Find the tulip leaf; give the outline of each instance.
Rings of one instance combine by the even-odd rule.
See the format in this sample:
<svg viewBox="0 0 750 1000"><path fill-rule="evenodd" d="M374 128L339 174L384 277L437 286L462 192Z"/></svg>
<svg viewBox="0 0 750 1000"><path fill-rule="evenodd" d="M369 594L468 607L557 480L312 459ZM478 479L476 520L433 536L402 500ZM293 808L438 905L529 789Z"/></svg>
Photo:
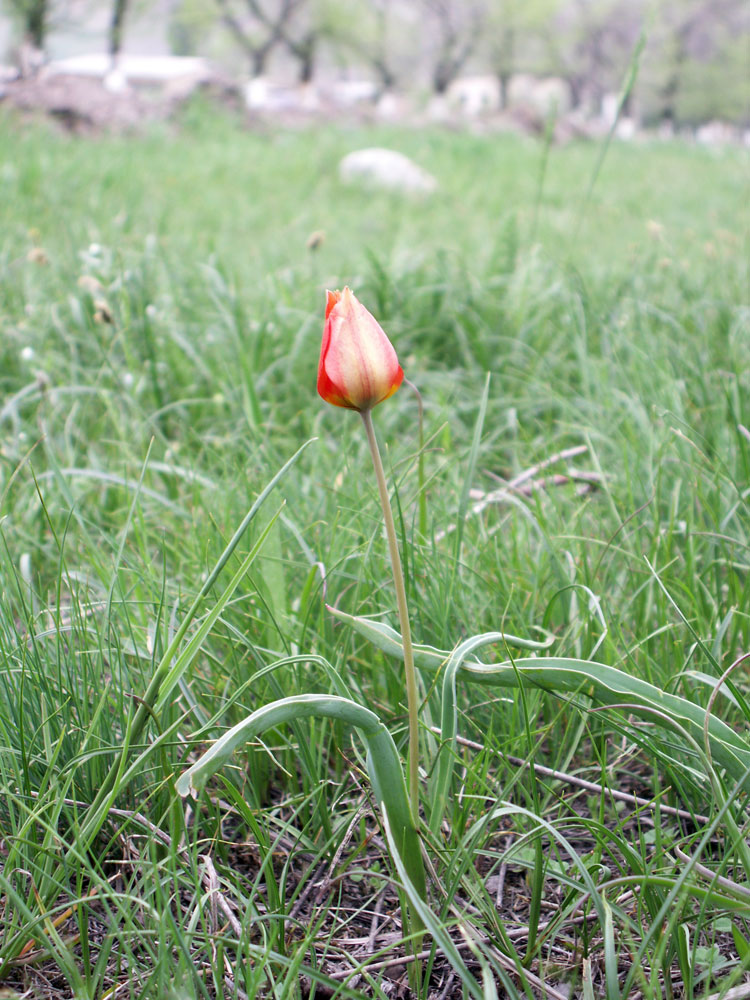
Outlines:
<svg viewBox="0 0 750 1000"><path fill-rule="evenodd" d="M713 761L725 769L730 778L750 792L750 743L716 716L708 713L701 706L603 663L563 657L538 656L491 664L465 659L457 669L461 678L496 687L514 688L524 681L558 695L584 694L600 706L616 706L627 704L629 711L663 727L668 720L682 728L700 744L704 744L704 728ZM400 635L388 626L365 618L350 616L336 610L335 615L345 621L384 652L403 659L403 648ZM436 671L448 663L449 655L425 646L416 646L415 663L422 668ZM487 640L510 643L508 636Z"/></svg>
<svg viewBox="0 0 750 1000"><path fill-rule="evenodd" d="M411 813L400 759L394 741L386 727L374 713L348 698L333 695L307 694L281 699L258 709L220 737L176 782L177 791L181 796L197 795L211 777L229 761L234 753L268 729L306 717L325 717L341 720L359 731L367 747L367 767L375 796L382 811L386 815L403 863L420 898L426 899L426 882L419 838Z"/></svg>
<svg viewBox="0 0 750 1000"><path fill-rule="evenodd" d="M715 676L707 674L701 671L693 670L685 671L685 676L693 679L713 690L717 688L718 680ZM722 684L718 688L718 693L724 697L736 708L740 709L741 707L736 697L726 684Z"/></svg>
<svg viewBox="0 0 750 1000"><path fill-rule="evenodd" d="M503 641L504 637L502 633L491 632L469 638L458 646L448 659L443 674L441 705L441 724L442 744L438 752L436 775L431 797L431 808L429 824L433 834L438 832L449 797L454 767L457 730L456 680L459 671L470 654L480 646Z"/></svg>
<svg viewBox="0 0 750 1000"><path fill-rule="evenodd" d="M344 622L349 624L384 652L403 659L403 648L400 633L385 623L368 618L352 616L328 604L326 609L335 617ZM414 645L414 658L416 666L437 669L453 655L453 651L438 649L429 645ZM492 633L502 637L490 641L501 642L511 647L537 651L549 649L555 641L555 636L545 630L539 629L545 636L544 640L534 640L522 638L506 633ZM486 666L490 668L494 666L479 663L473 660L469 664L478 667Z"/></svg>

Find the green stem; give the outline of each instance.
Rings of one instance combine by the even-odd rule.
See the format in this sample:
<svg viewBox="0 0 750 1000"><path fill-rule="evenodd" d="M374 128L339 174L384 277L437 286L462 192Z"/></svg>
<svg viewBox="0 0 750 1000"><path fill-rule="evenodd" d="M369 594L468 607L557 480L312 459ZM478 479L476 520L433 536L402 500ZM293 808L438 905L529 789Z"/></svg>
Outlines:
<svg viewBox="0 0 750 1000"><path fill-rule="evenodd" d="M418 766L419 762L418 701L418 692L403 571L399 552L395 527L384 470L372 422L371 411L367 410L361 412L374 467L385 525L394 582L402 637L409 724L408 778L409 796L414 822L418 826L419 814L419 787Z"/></svg>

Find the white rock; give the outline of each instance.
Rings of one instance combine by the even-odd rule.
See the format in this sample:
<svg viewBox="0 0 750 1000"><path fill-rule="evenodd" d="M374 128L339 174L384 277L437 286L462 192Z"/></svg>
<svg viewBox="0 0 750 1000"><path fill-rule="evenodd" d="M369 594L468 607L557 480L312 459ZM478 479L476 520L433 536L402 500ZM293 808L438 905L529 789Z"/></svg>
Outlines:
<svg viewBox="0 0 750 1000"><path fill-rule="evenodd" d="M611 128L615 123L620 102L620 98L618 94L612 93L608 93L603 96L601 100L600 111L600 115L606 127Z"/></svg>
<svg viewBox="0 0 750 1000"><path fill-rule="evenodd" d="M696 129L695 135L696 141L700 144L708 146L717 146L733 144L741 141L741 136L738 129L729 123L719 120L713 120L702 125Z"/></svg>
<svg viewBox="0 0 750 1000"><path fill-rule="evenodd" d="M195 77L208 81L212 79L214 75L208 62L200 57L156 56L142 56L122 54L118 57L116 69L132 84L164 84L171 80L186 76ZM111 56L106 53L90 53L51 62L44 67L44 74L48 77L59 74L99 78L103 80L113 69Z"/></svg>
<svg viewBox="0 0 750 1000"><path fill-rule="evenodd" d="M497 76L492 75L478 76L460 77L454 80L449 87L446 95L449 102L461 112L469 117L478 117L484 114L500 111L500 82Z"/></svg>
<svg viewBox="0 0 750 1000"><path fill-rule="evenodd" d="M113 67L104 77L103 82L105 89L111 93L120 94L128 92L130 88L126 77L122 71L117 67Z"/></svg>
<svg viewBox="0 0 750 1000"><path fill-rule="evenodd" d="M272 112L276 111L309 112L317 110L320 102L317 90L312 84L291 86L264 76L257 76L248 80L244 85L243 90L246 107L251 111Z"/></svg>
<svg viewBox="0 0 750 1000"><path fill-rule="evenodd" d="M340 80L333 83L330 88L330 95L334 103L344 106L353 106L365 103L372 103L377 99L378 87L372 80Z"/></svg>
<svg viewBox="0 0 750 1000"><path fill-rule="evenodd" d="M429 100L426 109L426 114L429 121L433 123L442 124L449 122L453 116L452 110L445 94L433 94Z"/></svg>
<svg viewBox="0 0 750 1000"><path fill-rule="evenodd" d="M508 107L527 107L544 116L553 113L560 115L564 114L571 109L571 96L569 83L560 77L537 77L530 74L514 74L509 81L508 90Z"/></svg>
<svg viewBox="0 0 750 1000"><path fill-rule="evenodd" d="M373 147L355 151L342 158L339 167L339 176L345 182L362 182L379 188L415 193L431 193L439 187L436 178L403 154L386 148Z"/></svg>
<svg viewBox="0 0 750 1000"><path fill-rule="evenodd" d="M635 121L632 117L626 116L619 119L617 123L615 132L617 137L624 141L630 141L636 137L637 133L637 126Z"/></svg>
<svg viewBox="0 0 750 1000"><path fill-rule="evenodd" d="M378 118L385 121L401 121L408 117L413 111L409 98L405 95L401 94L397 94L391 91L386 91L378 99L375 110Z"/></svg>
<svg viewBox="0 0 750 1000"><path fill-rule="evenodd" d="M267 78L263 76L257 76L248 80L244 87L244 97L246 105L249 109L257 109L264 108L268 105L269 101L270 84Z"/></svg>

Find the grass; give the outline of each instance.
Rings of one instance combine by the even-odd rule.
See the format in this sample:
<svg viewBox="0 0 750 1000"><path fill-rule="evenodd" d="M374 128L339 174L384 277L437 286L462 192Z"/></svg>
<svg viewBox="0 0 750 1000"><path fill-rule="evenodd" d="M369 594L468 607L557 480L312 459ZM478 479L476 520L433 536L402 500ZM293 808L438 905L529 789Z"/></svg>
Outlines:
<svg viewBox="0 0 750 1000"><path fill-rule="evenodd" d="M350 284L384 325L425 401L427 533L419 532L417 404L406 388L374 413L394 491L415 641L447 650L486 630L553 642L550 656L603 663L705 708L748 741L748 663L717 681L750 647L750 382L743 154L675 145L613 145L587 203L585 198L598 150L587 143L552 149L541 180L542 147L530 139L389 130L250 131L199 106L176 128L139 137L74 139L43 125L0 118L0 852L0 983L10 997L389 997L406 978L396 879L369 783L363 742L340 721L300 720L265 733L186 807L174 782L204 747L253 712L281 697L345 692L383 720L405 753L406 721L402 665L324 607L398 624L366 444L355 417L320 403L313 389L325 288ZM624 704L604 709L586 689L480 687L457 674L457 742L439 752L441 677L422 670L423 800L427 808L447 751L454 757L443 820L423 825L429 880L421 996L483 995L677 998L748 995L747 796L693 736ZM350 148L392 144L434 172L442 187L432 200L414 201L339 186L335 164ZM508 494L473 514L479 496L574 446L587 449L537 472L547 486ZM174 669L172 693L151 713L138 708L160 664ZM234 532L286 462L314 437L266 497L235 542ZM497 662L530 654L496 644L480 654ZM483 422L478 426L486 372L492 372ZM317 250L305 245L315 230L326 231Z"/></svg>

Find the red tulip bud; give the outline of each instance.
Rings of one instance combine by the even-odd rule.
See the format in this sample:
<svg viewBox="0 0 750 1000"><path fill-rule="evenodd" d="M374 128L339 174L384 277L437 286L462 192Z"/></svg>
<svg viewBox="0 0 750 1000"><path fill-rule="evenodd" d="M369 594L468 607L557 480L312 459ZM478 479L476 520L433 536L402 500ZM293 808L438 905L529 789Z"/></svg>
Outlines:
<svg viewBox="0 0 750 1000"><path fill-rule="evenodd" d="M325 323L318 372L317 387L319 395L328 403L362 412L370 409L390 396L399 388L404 376L393 347L380 325L346 286L343 291L327 292Z"/></svg>

